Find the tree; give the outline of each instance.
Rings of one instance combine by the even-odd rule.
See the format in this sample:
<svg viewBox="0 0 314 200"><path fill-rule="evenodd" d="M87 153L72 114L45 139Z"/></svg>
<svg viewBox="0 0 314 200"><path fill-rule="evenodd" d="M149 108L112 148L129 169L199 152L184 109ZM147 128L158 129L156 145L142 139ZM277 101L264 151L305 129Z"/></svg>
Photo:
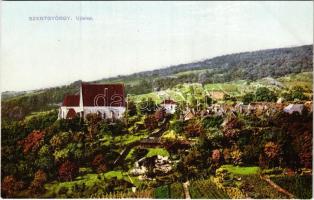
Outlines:
<svg viewBox="0 0 314 200"><path fill-rule="evenodd" d="M291 94L292 100L298 99L299 100L307 100L307 96L304 93L304 89L300 86L294 86L292 89Z"/></svg>
<svg viewBox="0 0 314 200"><path fill-rule="evenodd" d="M43 143L44 133L40 131L33 131L33 132L29 134L26 138L18 142L21 145L23 149L23 153L26 154L31 151L36 151L41 145Z"/></svg>
<svg viewBox="0 0 314 200"><path fill-rule="evenodd" d="M128 104L128 114L127 112L128 116L133 116L137 115L137 109L136 105L133 101L129 101Z"/></svg>
<svg viewBox="0 0 314 200"><path fill-rule="evenodd" d="M213 99L209 96L205 96L205 101L204 101L207 106L211 106L213 103Z"/></svg>
<svg viewBox="0 0 314 200"><path fill-rule="evenodd" d="M157 120L156 119L154 115L149 115L145 117L144 122L145 128L151 131L157 128L158 126Z"/></svg>
<svg viewBox="0 0 314 200"><path fill-rule="evenodd" d="M270 90L266 87L261 87L257 89L255 93L255 101L262 101L273 102L277 100L277 97L274 92Z"/></svg>
<svg viewBox="0 0 314 200"><path fill-rule="evenodd" d="M187 125L184 129L188 136L193 137L195 137L200 136L203 131L203 128L201 122L198 120L190 120Z"/></svg>
<svg viewBox="0 0 314 200"><path fill-rule="evenodd" d="M3 194L3 197L11 198L14 197L15 193L21 189L22 187L23 189L23 182L19 181L16 180L15 177L10 175L11 176L5 176L3 180L2 179L1 188L1 197Z"/></svg>
<svg viewBox="0 0 314 200"><path fill-rule="evenodd" d="M212 151L212 156L211 157L213 162L218 163L220 162L221 158L221 154L219 150L217 149L216 149Z"/></svg>
<svg viewBox="0 0 314 200"><path fill-rule="evenodd" d="M79 169L77 165L73 162L66 160L68 161L66 161L60 165L58 172L59 178L64 181L69 181L73 179L78 173Z"/></svg>
<svg viewBox="0 0 314 200"><path fill-rule="evenodd" d="M230 154L232 161L234 165L238 165L242 164L243 153L242 152L239 148L238 146L232 146Z"/></svg>
<svg viewBox="0 0 314 200"><path fill-rule="evenodd" d="M92 162L92 166L96 169L98 173L103 172L105 172L107 170L107 166L105 162L105 157L101 154L97 154L93 160Z"/></svg>
<svg viewBox="0 0 314 200"><path fill-rule="evenodd" d="M170 125L171 130L172 129L177 133L182 133L184 130L184 122L181 120L177 120L173 121Z"/></svg>
<svg viewBox="0 0 314 200"><path fill-rule="evenodd" d="M52 156L48 145L43 145L39 151L38 154L37 158L35 162L35 164L38 168L43 169L47 171L49 171L54 167L53 156Z"/></svg>
<svg viewBox="0 0 314 200"><path fill-rule="evenodd" d="M218 128L222 123L223 122L223 118L220 116L209 116L211 117L206 117L202 120L203 128L207 129L211 128L216 127Z"/></svg>
<svg viewBox="0 0 314 200"><path fill-rule="evenodd" d="M29 187L29 189L31 193L31 194L35 194L42 193L44 190L45 192L44 184L47 180L47 176L45 172L42 170L38 170L35 174L34 179Z"/></svg>
<svg viewBox="0 0 314 200"><path fill-rule="evenodd" d="M140 104L140 110L142 114L152 114L156 111L157 107L156 103L154 102L152 98L148 98L147 100L142 99L141 103Z"/></svg>
<svg viewBox="0 0 314 200"><path fill-rule="evenodd" d="M157 121L162 121L166 116L166 112L165 108L161 108L159 109L155 112L154 116Z"/></svg>
<svg viewBox="0 0 314 200"><path fill-rule="evenodd" d="M264 146L264 154L267 159L268 167L274 167L274 166L279 164L279 157L281 153L281 149L280 145L274 142L270 141L271 142L267 142Z"/></svg>
<svg viewBox="0 0 314 200"><path fill-rule="evenodd" d="M246 105L250 103L254 100L254 94L252 93L246 93L243 97L242 101L244 102L242 103Z"/></svg>

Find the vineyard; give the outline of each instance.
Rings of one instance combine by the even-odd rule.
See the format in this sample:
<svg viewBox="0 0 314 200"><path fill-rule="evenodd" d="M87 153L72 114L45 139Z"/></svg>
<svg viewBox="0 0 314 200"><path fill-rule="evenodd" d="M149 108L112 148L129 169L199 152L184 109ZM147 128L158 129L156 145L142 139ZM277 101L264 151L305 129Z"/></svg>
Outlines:
<svg viewBox="0 0 314 200"><path fill-rule="evenodd" d="M189 189L190 194L192 199L225 199L230 197L222 190L216 187L216 185L209 179L205 180L196 180L191 182Z"/></svg>

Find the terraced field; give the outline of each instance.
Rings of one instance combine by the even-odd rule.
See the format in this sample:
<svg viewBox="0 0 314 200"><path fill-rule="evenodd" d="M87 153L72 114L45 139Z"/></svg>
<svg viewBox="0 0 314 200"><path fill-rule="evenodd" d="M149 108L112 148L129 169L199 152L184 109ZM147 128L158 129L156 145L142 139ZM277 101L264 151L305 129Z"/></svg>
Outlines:
<svg viewBox="0 0 314 200"><path fill-rule="evenodd" d="M206 180L200 180L192 181L190 184L189 191L192 199L225 199L230 197L222 190L216 187L216 185L209 179Z"/></svg>

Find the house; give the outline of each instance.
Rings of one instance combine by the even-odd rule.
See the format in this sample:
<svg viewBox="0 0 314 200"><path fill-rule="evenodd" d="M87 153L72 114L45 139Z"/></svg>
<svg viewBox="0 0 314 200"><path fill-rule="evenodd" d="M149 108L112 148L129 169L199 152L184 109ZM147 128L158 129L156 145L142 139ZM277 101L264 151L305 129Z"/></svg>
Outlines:
<svg viewBox="0 0 314 200"><path fill-rule="evenodd" d="M80 90L79 94L75 95L66 95L59 110L58 119L69 119L73 118L77 116L85 118L87 114L94 113L99 114L102 118L109 119L118 119L122 117L126 109L125 105L125 101L124 84L105 84L85 83L81 83Z"/></svg>
<svg viewBox="0 0 314 200"><path fill-rule="evenodd" d="M303 108L304 110L304 105L302 104L290 104L284 108L283 111L287 113L291 114L295 112L299 112L297 113L302 114Z"/></svg>
<svg viewBox="0 0 314 200"><path fill-rule="evenodd" d="M224 98L225 93L221 91L213 91L209 92L210 97L215 100L223 100Z"/></svg>
<svg viewBox="0 0 314 200"><path fill-rule="evenodd" d="M161 105L161 107L165 108L166 113L169 114L174 114L176 110L177 104L175 101L168 99L169 100L164 100Z"/></svg>
<svg viewBox="0 0 314 200"><path fill-rule="evenodd" d="M185 121L189 120L195 117L195 115L193 111L189 109L185 111L184 111L181 116L181 119Z"/></svg>

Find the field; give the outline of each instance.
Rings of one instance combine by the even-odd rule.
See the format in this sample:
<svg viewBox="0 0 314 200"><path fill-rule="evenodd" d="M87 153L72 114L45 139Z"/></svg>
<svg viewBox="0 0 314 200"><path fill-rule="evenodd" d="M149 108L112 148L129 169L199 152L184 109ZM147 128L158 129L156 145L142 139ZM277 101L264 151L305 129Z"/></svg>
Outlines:
<svg viewBox="0 0 314 200"><path fill-rule="evenodd" d="M109 172L97 174L87 174L80 176L76 177L73 181L64 182L60 182L56 181L49 183L45 184L46 193L42 196L45 197L49 197L62 194L67 195L70 197L76 193L74 190L77 188L84 187L86 191L90 190L94 187L98 187L96 188L101 191L102 185L105 185L106 181L115 177L119 180L123 180L122 179L135 185L139 185L138 179L134 177L131 177L125 173L121 171L109 171ZM65 191L67 192L62 192Z"/></svg>
<svg viewBox="0 0 314 200"><path fill-rule="evenodd" d="M192 199L225 199L230 197L222 190L218 188L217 187L210 179L206 179L208 180L196 180L191 182L189 187L189 191Z"/></svg>
<svg viewBox="0 0 314 200"><path fill-rule="evenodd" d="M300 176L297 175L293 176L275 176L270 179L283 188L287 190L298 198L303 199L311 199L312 197L312 176Z"/></svg>

